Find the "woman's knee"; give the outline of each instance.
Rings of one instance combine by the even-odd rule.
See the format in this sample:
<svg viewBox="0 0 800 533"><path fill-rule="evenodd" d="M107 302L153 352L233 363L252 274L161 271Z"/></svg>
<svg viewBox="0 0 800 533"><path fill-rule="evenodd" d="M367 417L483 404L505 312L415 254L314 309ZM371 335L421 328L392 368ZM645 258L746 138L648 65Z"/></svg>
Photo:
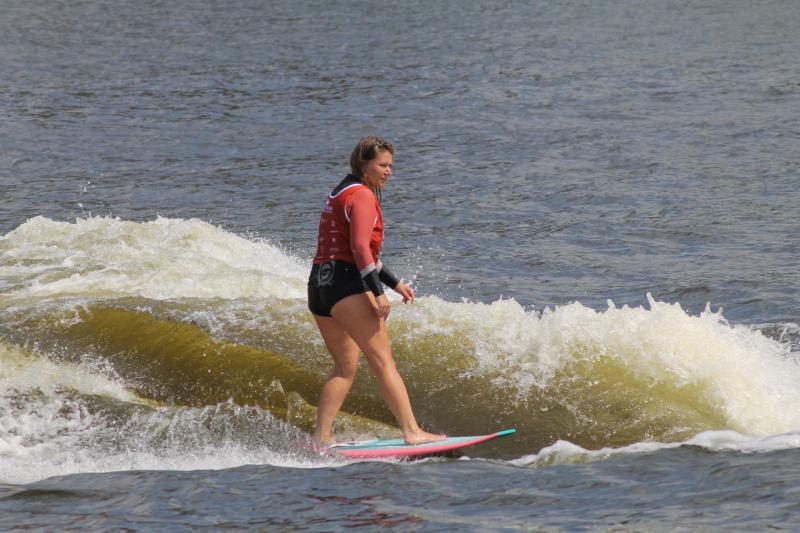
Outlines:
<svg viewBox="0 0 800 533"><path fill-rule="evenodd" d="M390 351L374 351L376 352L365 353L365 358L372 371L377 375L389 371L394 371L396 368L395 362Z"/></svg>
<svg viewBox="0 0 800 533"><path fill-rule="evenodd" d="M356 359L355 363L350 361L344 362L337 362L334 367L331 377L345 379L351 382L355 379L358 364Z"/></svg>

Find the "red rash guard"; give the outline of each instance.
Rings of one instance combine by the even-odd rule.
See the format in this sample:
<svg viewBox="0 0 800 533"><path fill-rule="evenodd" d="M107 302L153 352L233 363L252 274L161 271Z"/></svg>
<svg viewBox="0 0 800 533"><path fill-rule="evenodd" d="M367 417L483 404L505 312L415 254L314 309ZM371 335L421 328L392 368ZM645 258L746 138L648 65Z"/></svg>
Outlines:
<svg viewBox="0 0 800 533"><path fill-rule="evenodd" d="M318 264L333 259L347 261L356 265L362 277L377 268L382 245L384 227L380 206L374 193L365 184L353 183L337 193L329 195L320 219L317 251L313 263Z"/></svg>

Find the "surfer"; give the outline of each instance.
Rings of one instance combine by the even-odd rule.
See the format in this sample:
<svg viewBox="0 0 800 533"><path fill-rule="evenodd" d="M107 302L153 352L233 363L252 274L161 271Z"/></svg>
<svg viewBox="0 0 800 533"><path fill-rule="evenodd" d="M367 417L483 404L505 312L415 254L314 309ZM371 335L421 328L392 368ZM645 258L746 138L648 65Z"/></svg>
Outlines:
<svg viewBox="0 0 800 533"><path fill-rule="evenodd" d="M441 440L447 437L423 431L417 423L404 382L396 368L386 324L391 307L383 288L383 283L401 295L404 302L413 302L416 297L413 289L396 278L379 259L384 230L380 202L380 193L392 172L393 148L390 143L376 136L369 136L360 140L350 156L350 172L329 195L320 219L317 249L308 283L308 304L334 363L334 369L323 387L320 395L314 437L321 442L333 445L332 424L354 382L360 349L377 379L381 394L397 421L407 444L419 444Z"/></svg>

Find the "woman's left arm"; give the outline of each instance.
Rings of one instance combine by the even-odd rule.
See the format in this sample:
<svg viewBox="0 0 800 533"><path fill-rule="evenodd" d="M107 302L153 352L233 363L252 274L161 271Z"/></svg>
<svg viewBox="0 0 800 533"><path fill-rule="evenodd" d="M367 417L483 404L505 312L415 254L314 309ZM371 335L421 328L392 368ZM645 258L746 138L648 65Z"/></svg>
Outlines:
<svg viewBox="0 0 800 533"><path fill-rule="evenodd" d="M381 282L388 286L403 297L403 301L407 303L415 301L415 294L412 288L408 285L402 282L379 260L378 263L379 278Z"/></svg>
<svg viewBox="0 0 800 533"><path fill-rule="evenodd" d="M405 303L415 302L415 293L412 288L408 285L402 282L401 282L393 289L403 297L404 304Z"/></svg>

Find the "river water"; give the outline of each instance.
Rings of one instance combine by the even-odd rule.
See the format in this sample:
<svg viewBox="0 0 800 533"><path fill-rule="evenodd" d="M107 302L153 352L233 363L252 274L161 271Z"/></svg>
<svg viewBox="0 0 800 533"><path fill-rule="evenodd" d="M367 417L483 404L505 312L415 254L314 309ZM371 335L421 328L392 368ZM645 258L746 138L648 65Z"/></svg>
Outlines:
<svg viewBox="0 0 800 533"><path fill-rule="evenodd" d="M406 531L634 531L795 529L800 502L800 278L796 271L800 248L800 5L793 1L708 1L356 2L278 1L69 2L9 0L0 15L0 413L0 530L326 531L358 528ZM395 356L423 426L451 434L479 434L515 426L517 435L468 449L465 456L409 462L350 462L315 448L307 436L330 360L305 306L305 283L324 195L346 174L349 153L359 136L376 132L395 143L395 171L382 197L387 228L384 261L421 296L413 306L395 302L390 320ZM392 421L365 366L335 428L342 438L393 434Z"/></svg>

